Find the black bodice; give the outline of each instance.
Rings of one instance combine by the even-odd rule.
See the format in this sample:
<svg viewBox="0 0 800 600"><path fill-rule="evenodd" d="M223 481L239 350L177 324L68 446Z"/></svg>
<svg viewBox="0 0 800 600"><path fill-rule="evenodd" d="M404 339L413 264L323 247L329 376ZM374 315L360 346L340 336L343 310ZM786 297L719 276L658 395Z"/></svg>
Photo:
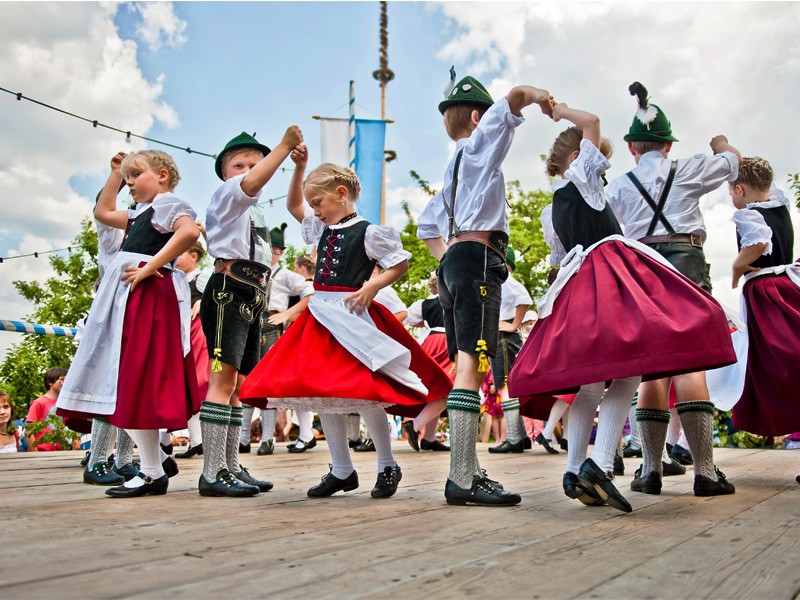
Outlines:
<svg viewBox="0 0 800 600"><path fill-rule="evenodd" d="M314 285L345 287L358 289L371 277L376 261L369 258L366 253L364 241L369 222L362 220L352 225L334 230L328 227L324 229L317 248L317 262L314 280Z"/></svg>
<svg viewBox="0 0 800 600"><path fill-rule="evenodd" d="M613 212L608 204L601 210L597 211L587 204L574 183L570 182L565 186L554 192L552 213L553 227L564 248L568 252L578 244L586 248L599 241L611 235L622 235L622 230Z"/></svg>
<svg viewBox="0 0 800 600"><path fill-rule="evenodd" d="M153 228L151 221L153 215L154 209L150 206L133 219L129 219L125 235L120 250L123 251L144 254L152 256L156 254L164 247L174 234L173 232L166 233L162 233Z"/></svg>
<svg viewBox="0 0 800 600"><path fill-rule="evenodd" d="M794 237L790 214L786 206L782 205L777 207L767 208L756 207L750 210L755 210L761 214L772 233L772 252L767 255L763 255L753 262L751 266L765 268L789 264L793 262L792 253L794 242ZM737 246L741 252L741 237L737 230Z"/></svg>

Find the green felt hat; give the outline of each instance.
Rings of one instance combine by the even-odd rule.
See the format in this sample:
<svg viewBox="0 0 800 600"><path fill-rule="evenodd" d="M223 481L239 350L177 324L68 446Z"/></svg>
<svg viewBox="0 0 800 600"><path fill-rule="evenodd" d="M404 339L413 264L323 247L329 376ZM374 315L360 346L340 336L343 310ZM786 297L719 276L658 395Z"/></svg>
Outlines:
<svg viewBox="0 0 800 600"><path fill-rule="evenodd" d="M668 142L679 141L672 134L671 124L664 112L657 105L649 103L646 89L640 82L634 82L629 88L630 94L638 97L638 108L628 132L624 137L625 142L645 141Z"/></svg>
<svg viewBox="0 0 800 600"><path fill-rule="evenodd" d="M438 108L443 115L447 108L455 104L472 104L487 107L493 106L494 101L484 86L477 80L471 76L467 76L454 85L455 73L451 67L451 81L445 91L445 100L439 103Z"/></svg>
<svg viewBox="0 0 800 600"><path fill-rule="evenodd" d="M507 247L506 260L507 263L510 267L513 272L516 268L516 258L517 258L515 250L509 246Z"/></svg>
<svg viewBox="0 0 800 600"><path fill-rule="evenodd" d="M235 149L246 148L252 148L260 151L265 156L271 152L270 148L260 143L255 139L254 135L250 135L242 131L241 133L229 141L217 156L215 164L215 171L219 178L223 180L222 169L222 159L227 152Z"/></svg>
<svg viewBox="0 0 800 600"><path fill-rule="evenodd" d="M272 247L282 249L286 249L285 243L284 232L287 227L287 223L282 223L280 228L276 227L270 230L270 238Z"/></svg>

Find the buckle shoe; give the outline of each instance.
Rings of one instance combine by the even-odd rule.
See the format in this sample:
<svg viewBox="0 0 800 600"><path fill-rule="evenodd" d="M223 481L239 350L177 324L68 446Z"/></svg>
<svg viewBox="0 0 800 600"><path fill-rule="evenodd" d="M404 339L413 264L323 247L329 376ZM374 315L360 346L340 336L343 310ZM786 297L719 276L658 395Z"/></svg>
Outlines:
<svg viewBox="0 0 800 600"><path fill-rule="evenodd" d="M166 494L169 482L169 478L165 475L156 479L154 479L139 472L137 476L144 480L144 484L138 487L127 487L123 485L105 490L106 495L117 498L125 498L138 497L146 495L162 495Z"/></svg>
<svg viewBox="0 0 800 600"><path fill-rule="evenodd" d="M385 498L390 497L395 494L399 483L402 478L402 473L399 465L392 467L386 466L383 471L378 474L376 483L371 492L371 498Z"/></svg>
<svg viewBox="0 0 800 600"><path fill-rule="evenodd" d="M535 441L540 445L550 454L559 454L558 450L552 447L548 440L544 437L541 432L536 436ZM562 442L564 441L562 438Z"/></svg>
<svg viewBox="0 0 800 600"><path fill-rule="evenodd" d="M88 484L109 486L122 484L127 480L121 475L114 472L106 461L94 463L91 468L87 465L83 473L83 481Z"/></svg>
<svg viewBox="0 0 800 600"><path fill-rule="evenodd" d="M316 440L313 436L310 441L306 442L298 438L298 440L292 445L288 445L288 453L301 453L316 446Z"/></svg>
<svg viewBox="0 0 800 600"><path fill-rule="evenodd" d="M598 495L609 505L623 512L632 512L632 507L616 487L613 482L613 472L605 473L591 458L587 458L581 466L578 476L585 485L593 486Z"/></svg>
<svg viewBox="0 0 800 600"><path fill-rule="evenodd" d="M258 487L244 483L226 469L222 469L217 474L216 479L212 482L208 482L205 477L201 474L199 480L199 492L201 496L249 497L257 495L260 491Z"/></svg>
<svg viewBox="0 0 800 600"><path fill-rule="evenodd" d="M186 458L190 458L197 455L203 455L203 447L202 443L195 445L190 445L185 452L175 453L175 458L185 459Z"/></svg>
<svg viewBox="0 0 800 600"><path fill-rule="evenodd" d="M274 440L270 439L261 443L259 448L257 451L257 455L272 455L274 451Z"/></svg>
<svg viewBox="0 0 800 600"><path fill-rule="evenodd" d="M666 476L682 475L686 473L686 467L671 458L670 462L662 461L662 467L663 475Z"/></svg>
<svg viewBox="0 0 800 600"><path fill-rule="evenodd" d="M376 451L374 444L372 439L365 439L364 441L353 447L354 452L372 452Z"/></svg>
<svg viewBox="0 0 800 600"><path fill-rule="evenodd" d="M660 495L662 487L662 478L656 471L652 471L645 476L642 476L642 466L640 465L635 472L634 479L630 482L630 487L632 491L640 492L653 495Z"/></svg>
<svg viewBox="0 0 800 600"><path fill-rule="evenodd" d="M240 454L247 453L251 453L251 443L249 442L246 444L239 442L239 452Z"/></svg>
<svg viewBox="0 0 800 600"><path fill-rule="evenodd" d="M568 472L563 475L562 485L565 495L571 498L576 499L588 506L596 506L606 504L595 490L593 486L586 485L575 473Z"/></svg>
<svg viewBox="0 0 800 600"><path fill-rule="evenodd" d="M736 492L734 485L727 481L726 477L715 465L714 467L717 477L716 482L702 475L696 475L694 483L694 496L711 496L732 494Z"/></svg>
<svg viewBox="0 0 800 600"><path fill-rule="evenodd" d="M340 479L332 474L332 465L329 464L330 472L321 478L321 483L309 489L306 494L310 497L328 497L339 491L351 491L359 487L358 473L354 470L349 476L344 479Z"/></svg>
<svg viewBox="0 0 800 600"><path fill-rule="evenodd" d="M476 474L469 489L459 487L452 480L447 479L445 490L445 497L447 504L463 506L469 504L481 506L511 506L521 503L521 495L506 491L499 487L485 476L481 477Z"/></svg>
<svg viewBox="0 0 800 600"><path fill-rule="evenodd" d="M266 492L273 489L273 483L266 481L261 481L254 478L244 466L240 465L240 471L232 473L234 476L247 485L256 486L260 492Z"/></svg>
<svg viewBox="0 0 800 600"><path fill-rule="evenodd" d="M451 448L441 442L437 440L429 441L423 438L420 442L420 446L421 450L430 451L438 451L449 452Z"/></svg>
<svg viewBox="0 0 800 600"><path fill-rule="evenodd" d="M412 419L403 423L402 428L406 432L409 445L416 451L418 452L420 451L419 438L419 433L414 428L414 424Z"/></svg>
<svg viewBox="0 0 800 600"><path fill-rule="evenodd" d="M349 448L354 449L365 442L362 439L358 438L359 439L352 440L348 440L348 442Z"/></svg>
<svg viewBox="0 0 800 600"><path fill-rule="evenodd" d="M624 461L621 455L616 454L614 458L613 467L613 472L615 476L620 475L618 476L624 475Z"/></svg>
<svg viewBox="0 0 800 600"><path fill-rule="evenodd" d="M162 467L166 475L171 478L178 474L179 470L177 463L173 457L169 456L162 462Z"/></svg>
<svg viewBox="0 0 800 600"><path fill-rule="evenodd" d="M81 459L80 464L81 467L85 467L89 464L91 454L91 450L87 450L84 457Z"/></svg>
<svg viewBox="0 0 800 600"><path fill-rule="evenodd" d="M643 451L641 447L634 447L629 440L623 448L623 458L630 458L635 457L642 458L643 454Z"/></svg>
<svg viewBox="0 0 800 600"><path fill-rule="evenodd" d="M528 450L532 449L532 442L530 438L527 434L523 438L522 440L523 444L523 448L524 450Z"/></svg>
<svg viewBox="0 0 800 600"><path fill-rule="evenodd" d="M120 475L124 478L124 481L128 481L139 474L139 467L138 463L132 462L121 466L114 465L113 468L114 472Z"/></svg>
<svg viewBox="0 0 800 600"><path fill-rule="evenodd" d="M488 450L489 453L522 453L524 450L523 445L521 440L516 443L511 443L507 440L505 440L498 445L494 447L490 447Z"/></svg>

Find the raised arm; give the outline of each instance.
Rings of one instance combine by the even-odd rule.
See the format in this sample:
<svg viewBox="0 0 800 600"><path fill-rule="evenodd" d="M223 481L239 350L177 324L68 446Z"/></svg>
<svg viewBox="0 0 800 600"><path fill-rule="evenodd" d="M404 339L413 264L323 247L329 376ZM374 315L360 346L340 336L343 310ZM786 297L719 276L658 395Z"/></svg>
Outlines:
<svg viewBox="0 0 800 600"><path fill-rule="evenodd" d="M304 206L303 185L305 169L308 161L308 151L305 145L300 144L293 149L290 156L295 165L288 192L287 199L287 209L294 218L299 222L303 221L305 211Z"/></svg>
<svg viewBox="0 0 800 600"><path fill-rule="evenodd" d="M258 162L247 174L241 182L242 191L249 196L255 195L272 177L294 148L303 142L303 136L299 126L293 125L287 129L280 143L265 157Z"/></svg>
<svg viewBox="0 0 800 600"><path fill-rule="evenodd" d="M106 183L100 193L94 211L94 216L97 221L107 226L125 230L128 222L128 213L124 210L117 210L116 203L116 199L119 192L125 184L120 168L122 161L127 155L123 152L119 152L110 160L111 171Z"/></svg>
<svg viewBox="0 0 800 600"><path fill-rule="evenodd" d="M740 152L736 148L729 144L728 139L723 135L717 135L710 141L710 146L714 154L716 155L726 151L733 153L738 157L739 165L741 165L742 157Z"/></svg>
<svg viewBox="0 0 800 600"><path fill-rule="evenodd" d="M552 119L557 122L563 119L571 122L581 130L584 138L590 142L597 148L599 148L601 135L600 130L600 122L599 117L591 113L584 111L568 107L566 103L560 103L553 106Z"/></svg>
<svg viewBox="0 0 800 600"><path fill-rule="evenodd" d="M544 114L550 116L552 115L551 97L548 91L530 86L523 85L512 88L506 96L512 115L521 116L521 110L525 107L535 103L539 105Z"/></svg>

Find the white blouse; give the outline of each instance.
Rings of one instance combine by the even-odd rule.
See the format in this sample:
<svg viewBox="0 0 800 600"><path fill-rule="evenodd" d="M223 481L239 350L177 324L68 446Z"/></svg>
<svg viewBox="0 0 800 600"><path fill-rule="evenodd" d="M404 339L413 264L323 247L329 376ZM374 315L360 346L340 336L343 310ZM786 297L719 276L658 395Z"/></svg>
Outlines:
<svg viewBox="0 0 800 600"><path fill-rule="evenodd" d="M744 209L740 209L734 212L733 218L737 231L741 237L741 244L743 248L764 242L767 246L762 255L772 254L772 231L762 216L755 208L774 208L782 206L790 207L790 202L783 192L774 186L771 187L769 200L764 202L756 202L748 204Z"/></svg>
<svg viewBox="0 0 800 600"><path fill-rule="evenodd" d="M595 210L600 211L604 209L606 204L605 186L602 177L605 172L610 168L611 164L608 160L592 142L583 138L580 143L579 155L570 165L564 174L564 179L555 181L553 186L554 191L571 181L576 187L587 204Z"/></svg>
<svg viewBox="0 0 800 600"><path fill-rule="evenodd" d="M158 194L154 199L152 203L138 203L134 209L128 210L129 219L134 219L149 207L153 207L153 215L151 219L151 224L155 229L161 233L173 233L174 224L181 216L189 216L193 221L196 220L196 213L188 203L177 197L174 193L168 192L169 193Z"/></svg>
<svg viewBox="0 0 800 600"><path fill-rule="evenodd" d="M239 259L250 260L251 219L257 228L266 228L266 219L257 204L261 191L250 197L241 190L241 183L246 174L242 174L231 178L224 182L213 195L206 214L206 227L209 254L216 259ZM253 260L268 266L271 262L271 247L269 241L256 238L255 249Z"/></svg>
<svg viewBox="0 0 800 600"><path fill-rule="evenodd" d="M306 281L302 275L286 269L285 267L276 265L272 270L269 282L268 296L269 300L268 305L268 311L277 311L281 312L288 309L290 296L297 296L303 298L314 293L313 285L311 281Z"/></svg>

